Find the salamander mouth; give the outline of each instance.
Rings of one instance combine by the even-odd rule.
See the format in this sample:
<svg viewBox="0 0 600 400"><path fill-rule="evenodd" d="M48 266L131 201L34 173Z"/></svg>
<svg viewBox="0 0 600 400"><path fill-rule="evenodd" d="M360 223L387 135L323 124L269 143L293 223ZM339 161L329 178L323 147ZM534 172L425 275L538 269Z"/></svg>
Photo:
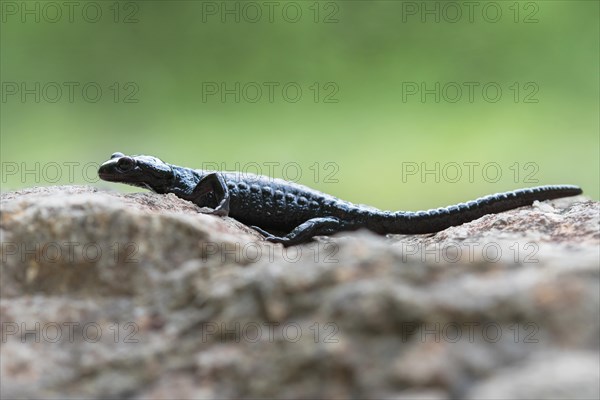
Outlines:
<svg viewBox="0 0 600 400"><path fill-rule="evenodd" d="M143 180L130 175L126 175L118 173L112 172L103 171L99 171L98 174L99 178L106 181L112 182L125 183L133 185L143 185Z"/></svg>
<svg viewBox="0 0 600 400"><path fill-rule="evenodd" d="M114 182L118 182L120 181L118 175L113 174L111 173L103 172L99 172L98 175L102 180Z"/></svg>
<svg viewBox="0 0 600 400"><path fill-rule="evenodd" d="M134 170L128 171L124 171L120 170L117 164L114 160L109 160L100 166L98 171L98 175L102 180L114 182L123 182L128 183L134 181L138 181L132 172Z"/></svg>
<svg viewBox="0 0 600 400"><path fill-rule="evenodd" d="M99 170L98 175L102 180L109 182L120 183L124 183L128 185L153 190L152 187L142 180L138 179L134 177L120 174L112 172L100 172Z"/></svg>

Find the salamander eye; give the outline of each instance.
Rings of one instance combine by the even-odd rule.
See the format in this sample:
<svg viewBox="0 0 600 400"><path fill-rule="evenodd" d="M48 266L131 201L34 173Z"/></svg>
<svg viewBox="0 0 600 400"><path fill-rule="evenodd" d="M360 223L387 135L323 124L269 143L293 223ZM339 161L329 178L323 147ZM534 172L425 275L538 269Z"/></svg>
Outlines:
<svg viewBox="0 0 600 400"><path fill-rule="evenodd" d="M121 171L125 172L130 170L134 168L135 166L135 161L133 158L124 156L124 157L119 158L117 162L117 166Z"/></svg>
<svg viewBox="0 0 600 400"><path fill-rule="evenodd" d="M112 159L120 157L123 157L124 155L125 154L118 152L116 152L112 154L110 158Z"/></svg>

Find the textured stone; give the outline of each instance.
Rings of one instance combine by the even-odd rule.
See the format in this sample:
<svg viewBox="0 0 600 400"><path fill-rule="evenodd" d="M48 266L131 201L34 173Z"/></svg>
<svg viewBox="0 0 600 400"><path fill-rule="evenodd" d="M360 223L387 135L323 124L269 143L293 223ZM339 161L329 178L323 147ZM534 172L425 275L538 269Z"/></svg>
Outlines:
<svg viewBox="0 0 600 400"><path fill-rule="evenodd" d="M319 398L599 398L600 307L599 204L582 197L556 200L493 215L432 235L380 237L365 231L345 233L307 245L285 249L262 241L259 234L232 219L203 215L197 207L172 195L110 193L87 187L49 187L1 194L0 231L1 238L0 321L2 325L0 372L2 397L107 398L233 398L238 397Z"/></svg>

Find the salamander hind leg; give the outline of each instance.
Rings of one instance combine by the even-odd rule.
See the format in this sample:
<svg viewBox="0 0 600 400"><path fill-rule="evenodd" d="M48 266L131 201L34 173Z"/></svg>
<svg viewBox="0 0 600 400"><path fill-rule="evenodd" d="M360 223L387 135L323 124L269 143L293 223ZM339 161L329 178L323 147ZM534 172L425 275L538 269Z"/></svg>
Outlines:
<svg viewBox="0 0 600 400"><path fill-rule="evenodd" d="M270 234L266 236L265 240L274 243L282 243L285 247L310 242L314 236L325 235L329 235L344 230L344 225L342 221L333 217L320 217L308 220L298 226L286 235L281 237ZM268 233L261 229L258 230L262 233Z"/></svg>

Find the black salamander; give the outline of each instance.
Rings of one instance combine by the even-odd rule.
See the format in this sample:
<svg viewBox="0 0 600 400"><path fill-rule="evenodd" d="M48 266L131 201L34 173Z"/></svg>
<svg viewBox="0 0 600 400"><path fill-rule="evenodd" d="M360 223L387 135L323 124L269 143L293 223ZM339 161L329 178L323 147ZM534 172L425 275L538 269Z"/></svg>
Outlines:
<svg viewBox="0 0 600 400"><path fill-rule="evenodd" d="M172 193L201 207L213 207L212 215L229 216L252 227L264 235L267 241L290 246L311 241L314 236L325 235L365 228L380 234L423 234L436 232L477 219L487 214L498 213L530 204L537 200L541 201L582 194L582 190L578 186L566 185L542 186L489 195L475 200L443 208L416 212L386 211L345 201L302 185L271 177L231 172L218 172L192 169L168 164L153 156L127 156L122 153L114 153L109 160L101 165L98 172L101 179L112 182L119 182L149 189L160 194ZM280 237L272 232L288 232Z"/></svg>

